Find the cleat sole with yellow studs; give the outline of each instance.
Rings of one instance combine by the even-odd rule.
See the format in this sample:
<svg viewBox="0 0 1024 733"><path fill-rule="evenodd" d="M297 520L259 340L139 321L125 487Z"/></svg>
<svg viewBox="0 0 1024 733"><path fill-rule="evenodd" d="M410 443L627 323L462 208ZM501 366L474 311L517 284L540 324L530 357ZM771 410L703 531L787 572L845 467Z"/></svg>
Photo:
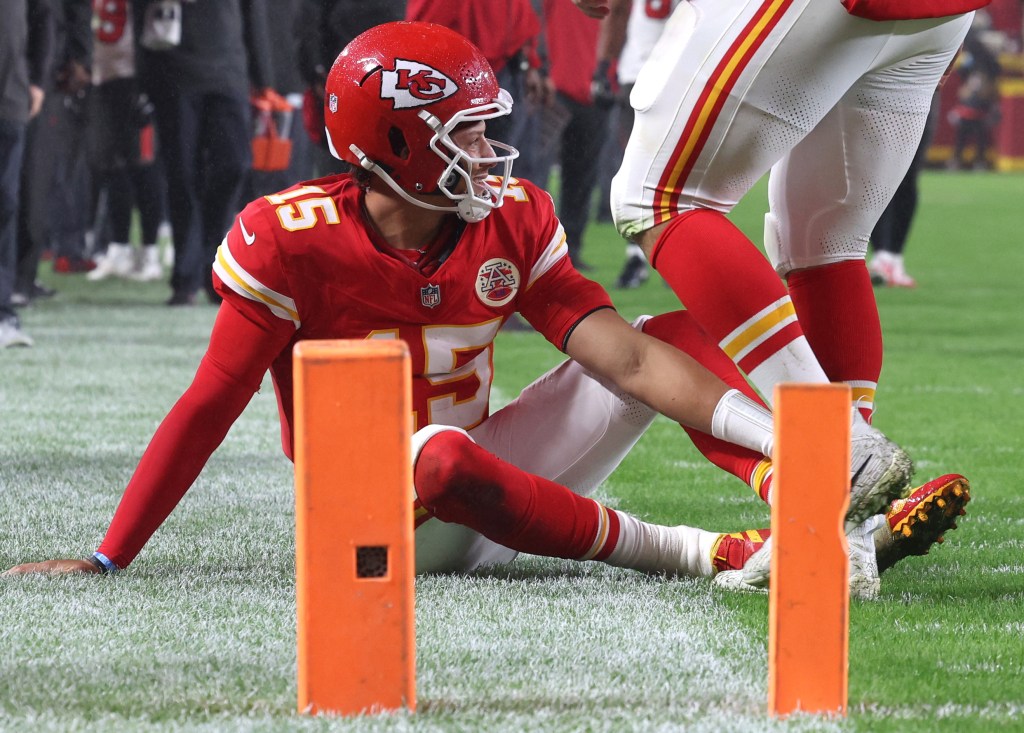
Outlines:
<svg viewBox="0 0 1024 733"><path fill-rule="evenodd" d="M879 573L908 556L927 554L932 546L943 542L945 533L956 529L958 518L966 514L966 506L971 497L969 480L958 474L948 474L934 479L915 489L906 498L893 501L886 516L887 521L876 534L876 550Z"/></svg>

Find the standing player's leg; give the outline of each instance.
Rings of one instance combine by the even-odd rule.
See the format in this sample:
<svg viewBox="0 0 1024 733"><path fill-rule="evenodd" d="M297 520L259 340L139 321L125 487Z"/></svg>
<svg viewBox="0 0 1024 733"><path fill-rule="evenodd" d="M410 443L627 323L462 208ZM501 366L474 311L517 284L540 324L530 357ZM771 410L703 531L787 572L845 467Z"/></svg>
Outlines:
<svg viewBox="0 0 1024 733"><path fill-rule="evenodd" d="M763 173L811 134L861 78L878 65L878 59L904 44L904 35L887 24L866 24L847 15L841 6L822 3L722 3L712 12L698 1L677 9L633 91L636 123L622 169L612 184L616 221L623 234L639 236L656 267L698 321L768 399L779 381L822 382L830 381L805 336L788 292L754 246L724 215ZM854 424L854 481L850 518L860 520L880 510L906 486L910 467L907 455L863 422ZM808 178L824 190L847 187L844 171L822 181L818 172ZM940 27L941 20L916 24L921 32ZM669 80L690 79L689 85L669 85Z"/></svg>
<svg viewBox="0 0 1024 733"><path fill-rule="evenodd" d="M890 64L880 57L879 68L864 75L825 118L772 170L765 230L765 247L778 272L787 278L791 297L808 341L830 381L849 382L856 407L866 422L871 420L883 354L881 327L865 256L871 231L903 178L915 154L929 114L933 91L955 54L967 25L963 19L891 42L886 51L894 56ZM850 529L851 578L877 593L875 534L889 538L892 524L881 515ZM952 523L956 514L932 513L945 521L934 523L920 522L906 529L924 548L939 540ZM913 492L928 496L930 483ZM958 496L969 496L966 479ZM943 505L954 506L950 497L941 497Z"/></svg>
<svg viewBox="0 0 1024 733"><path fill-rule="evenodd" d="M622 167L613 182L613 205L617 225L625 237L640 240L654 266L702 326L750 378L768 401L778 381L828 382L805 339L786 288L753 242L726 218L726 214L770 168L815 127L863 72L833 48L857 45L868 59L885 43L877 37L856 38L844 9L829 4L801 2L769 4L736 0L705 8L701 1L679 5L635 84L631 99L637 115Z"/></svg>
<svg viewBox="0 0 1024 733"><path fill-rule="evenodd" d="M894 61L863 76L816 128L773 168L769 186L770 213L766 216L765 247L779 274L787 278L792 301L806 337L830 381L850 383L854 400L866 420L870 420L882 361L882 335L872 286L865 259L870 234L913 160L930 111L933 91L957 50L966 22L946 23L911 38L892 41ZM913 43L933 49L912 54Z"/></svg>
<svg viewBox="0 0 1024 733"><path fill-rule="evenodd" d="M760 398L737 368L735 364L703 330L689 312L684 310L655 316L643 324L644 332L674 346L693 357L731 387L738 390L756 402L763 404ZM695 446L710 462L748 484L763 501L770 504L773 475L771 459L756 451L733 444L687 426L682 426Z"/></svg>

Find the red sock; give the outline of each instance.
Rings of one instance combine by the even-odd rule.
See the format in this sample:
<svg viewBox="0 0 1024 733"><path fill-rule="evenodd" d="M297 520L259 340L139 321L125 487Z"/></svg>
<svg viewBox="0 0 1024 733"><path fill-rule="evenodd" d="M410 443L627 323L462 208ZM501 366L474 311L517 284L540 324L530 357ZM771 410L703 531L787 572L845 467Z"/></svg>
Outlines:
<svg viewBox="0 0 1024 733"><path fill-rule="evenodd" d="M788 280L791 297L807 339L830 381L851 383L853 398L866 420L870 421L874 406L875 391L882 367L883 341L877 307L868 269L862 259L837 263L790 273Z"/></svg>
<svg viewBox="0 0 1024 733"><path fill-rule="evenodd" d="M652 254L651 263L702 327L747 374L802 334L800 325L792 315L787 289L764 256L745 235L720 212L702 209L677 216L661 235Z"/></svg>
<svg viewBox="0 0 1024 733"><path fill-rule="evenodd" d="M735 364L701 328L688 311L677 311L654 317L645 323L643 329L645 333L672 345L691 356L730 386L738 390L759 404L765 404L740 372ZM770 462L758 452L732 444L693 428L682 426L696 447L710 462L737 477L749 485L766 501L771 479Z"/></svg>
<svg viewBox="0 0 1024 733"><path fill-rule="evenodd" d="M537 555L574 559L604 559L618 541L619 519L615 512L593 500L577 495L562 485L528 473L498 458L462 434L454 431L445 431L429 439L421 451L414 470L414 482L417 494L424 507L440 520L463 525L508 548Z"/></svg>

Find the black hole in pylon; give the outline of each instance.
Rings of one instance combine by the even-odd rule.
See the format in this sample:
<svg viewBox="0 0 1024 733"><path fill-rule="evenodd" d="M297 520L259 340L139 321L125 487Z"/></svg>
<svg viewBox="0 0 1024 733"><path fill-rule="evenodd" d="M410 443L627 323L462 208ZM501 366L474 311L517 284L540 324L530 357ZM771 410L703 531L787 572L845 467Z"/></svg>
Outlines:
<svg viewBox="0 0 1024 733"><path fill-rule="evenodd" d="M377 578L388 577L388 548L384 546L361 546L356 548L356 578Z"/></svg>

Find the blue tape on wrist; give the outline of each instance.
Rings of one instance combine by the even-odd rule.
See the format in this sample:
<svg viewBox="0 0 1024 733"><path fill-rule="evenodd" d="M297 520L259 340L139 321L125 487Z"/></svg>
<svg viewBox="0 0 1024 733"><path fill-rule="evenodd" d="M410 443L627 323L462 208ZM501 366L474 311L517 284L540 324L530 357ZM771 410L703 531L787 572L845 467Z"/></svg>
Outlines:
<svg viewBox="0 0 1024 733"><path fill-rule="evenodd" d="M97 551L93 553L93 557L101 564L102 564L108 573L115 573L121 569L107 557L104 554Z"/></svg>

